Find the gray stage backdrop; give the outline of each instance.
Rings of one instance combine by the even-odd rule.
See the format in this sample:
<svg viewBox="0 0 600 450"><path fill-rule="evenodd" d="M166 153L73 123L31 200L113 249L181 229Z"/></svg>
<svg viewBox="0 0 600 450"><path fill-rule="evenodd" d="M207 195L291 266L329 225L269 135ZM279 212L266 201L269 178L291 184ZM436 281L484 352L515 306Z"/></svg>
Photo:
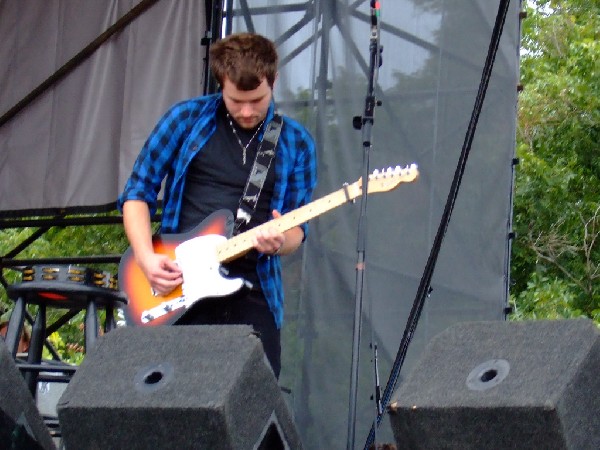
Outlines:
<svg viewBox="0 0 600 450"><path fill-rule="evenodd" d="M17 116L0 128L0 214L22 214L27 210L113 205L149 132L167 107L180 99L202 93L204 48L200 44L206 29L204 1L167 1L161 0L103 45L87 60L35 100ZM134 7L141 0L106 0L90 1L54 0L0 0L0 115L6 112Z"/></svg>
<svg viewBox="0 0 600 450"><path fill-rule="evenodd" d="M357 397L356 448L362 448L377 411L371 398L376 377L370 343L377 343L380 382L384 388L440 221L472 111L498 7L498 1L381 0L382 60L377 87L382 106L376 109L370 169L418 163L420 179L389 192L369 196L365 283L363 291L362 337ZM104 46L92 58L0 130L0 210L4 213L31 209L111 204L121 189L139 149L160 114L174 101L201 93L203 84L204 1L161 1ZM455 322L475 320L503 320L507 297L513 168L518 75L519 1L512 1L491 81L459 195L434 274L431 291L399 378L409 371L431 337ZM281 111L302 120L312 131L320 146L318 198L360 178L363 158L362 133L352 128L352 117L364 114L368 75L370 34L368 0L285 1L277 0L234 1L229 13L233 18L227 31L255 30L277 40L282 63L275 95ZM304 251L286 259L286 314L284 328L284 363L280 384L289 389L288 400L307 448L344 449L347 441L352 335L356 295L357 221L360 204L345 205L312 221ZM0 88L0 110L4 112L137 2L110 0L83 3L70 1L0 1ZM377 441L394 440L385 417Z"/></svg>

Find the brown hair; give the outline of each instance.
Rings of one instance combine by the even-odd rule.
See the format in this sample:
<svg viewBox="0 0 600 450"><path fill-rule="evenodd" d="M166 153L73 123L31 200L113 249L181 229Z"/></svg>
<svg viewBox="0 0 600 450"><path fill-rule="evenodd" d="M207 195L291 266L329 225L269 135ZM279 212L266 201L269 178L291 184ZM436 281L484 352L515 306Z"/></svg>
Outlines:
<svg viewBox="0 0 600 450"><path fill-rule="evenodd" d="M222 85L226 77L240 90L252 90L258 87L265 77L270 87L272 88L277 74L278 56L274 43L261 35L249 33L240 33L230 35L212 44L209 55L210 68L217 81Z"/></svg>

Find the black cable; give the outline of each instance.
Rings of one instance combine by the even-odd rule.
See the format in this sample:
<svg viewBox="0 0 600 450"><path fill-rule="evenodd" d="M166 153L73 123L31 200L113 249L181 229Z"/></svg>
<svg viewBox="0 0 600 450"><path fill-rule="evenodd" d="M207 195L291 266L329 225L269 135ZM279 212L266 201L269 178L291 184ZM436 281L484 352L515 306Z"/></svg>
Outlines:
<svg viewBox="0 0 600 450"><path fill-rule="evenodd" d="M367 438L364 449L367 450L374 440L375 428L379 426L386 410L399 377L400 371L405 359L408 347L412 339L426 299L431 289L430 285L434 270L441 247L442 242L447 230L473 140L487 90L509 6L511 0L500 0L498 11L477 95L456 170L439 227L414 301L392 370L382 397L382 403L385 407L382 412L378 414Z"/></svg>

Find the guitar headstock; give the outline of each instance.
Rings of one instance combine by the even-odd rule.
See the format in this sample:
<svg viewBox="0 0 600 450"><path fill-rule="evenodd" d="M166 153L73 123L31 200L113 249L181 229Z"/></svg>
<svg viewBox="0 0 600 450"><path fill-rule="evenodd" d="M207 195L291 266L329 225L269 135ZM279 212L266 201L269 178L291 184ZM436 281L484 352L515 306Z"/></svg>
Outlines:
<svg viewBox="0 0 600 450"><path fill-rule="evenodd" d="M368 193L389 191L395 188L402 183L412 182L417 179L419 173L417 165L413 163L404 167L398 166L394 168L390 167L384 170L376 170L369 176Z"/></svg>

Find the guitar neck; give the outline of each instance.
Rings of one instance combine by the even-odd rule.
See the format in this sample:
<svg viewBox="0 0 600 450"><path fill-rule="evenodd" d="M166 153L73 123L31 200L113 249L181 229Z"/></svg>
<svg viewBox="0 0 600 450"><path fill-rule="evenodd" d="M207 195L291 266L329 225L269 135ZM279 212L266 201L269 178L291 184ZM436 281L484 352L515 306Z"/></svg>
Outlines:
<svg viewBox="0 0 600 450"><path fill-rule="evenodd" d="M360 196L361 192L361 188L355 183L312 202L286 214L233 237L217 247L217 258L222 263L231 261L249 252L253 247L252 239L257 230L264 228L274 228L281 232L284 232L302 224L318 216Z"/></svg>
<svg viewBox="0 0 600 450"><path fill-rule="evenodd" d="M347 202L352 201L360 196L363 188L362 179L356 182L345 186L341 189L312 202L271 221L233 237L217 247L217 260L222 263L231 261L249 252L253 247L253 235L262 228L274 228L282 233L306 222ZM404 168L397 166L394 170L390 167L385 171L375 171L369 177L367 193L382 192L388 191L396 187L401 183L414 181L418 176L418 170L415 163Z"/></svg>

